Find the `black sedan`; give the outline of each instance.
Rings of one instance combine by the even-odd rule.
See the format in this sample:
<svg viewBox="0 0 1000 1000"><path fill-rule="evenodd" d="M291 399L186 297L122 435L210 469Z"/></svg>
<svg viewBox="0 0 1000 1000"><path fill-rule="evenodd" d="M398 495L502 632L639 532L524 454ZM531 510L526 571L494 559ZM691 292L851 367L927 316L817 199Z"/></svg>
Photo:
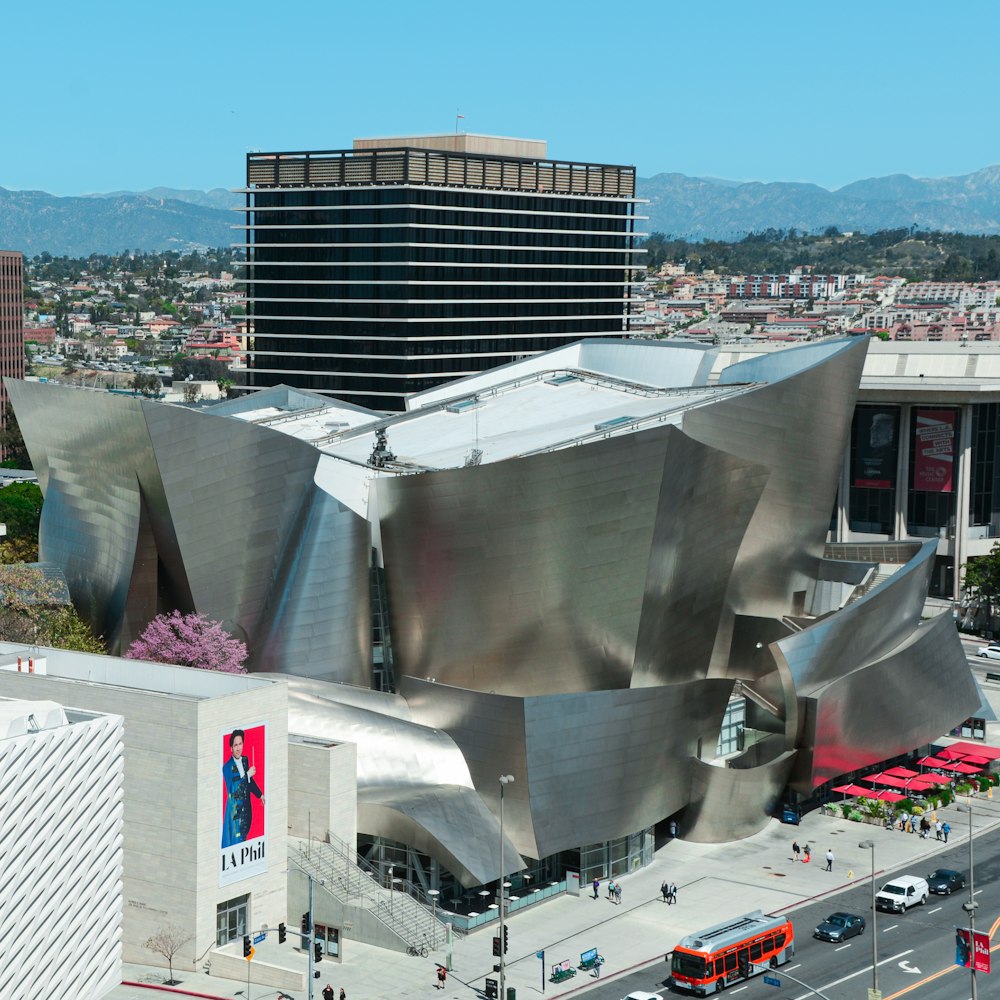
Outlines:
<svg viewBox="0 0 1000 1000"><path fill-rule="evenodd" d="M825 921L816 927L813 936L818 939L833 942L840 942L849 938L863 933L866 925L865 920L862 916L843 912L836 912L827 917Z"/></svg>
<svg viewBox="0 0 1000 1000"><path fill-rule="evenodd" d="M966 877L963 872L947 869L939 869L927 876L928 890L933 893L948 895L954 891L966 888Z"/></svg>

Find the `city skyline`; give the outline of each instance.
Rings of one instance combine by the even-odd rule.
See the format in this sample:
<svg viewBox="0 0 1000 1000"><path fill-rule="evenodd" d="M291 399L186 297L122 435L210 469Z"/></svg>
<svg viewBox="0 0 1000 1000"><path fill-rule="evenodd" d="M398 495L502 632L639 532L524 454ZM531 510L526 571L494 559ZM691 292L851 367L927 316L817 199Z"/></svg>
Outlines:
<svg viewBox="0 0 1000 1000"><path fill-rule="evenodd" d="M921 1L899 9L850 2L836 9L773 5L766 19L735 6L711 10L635 3L616 40L604 10L579 4L513 5L503 21L449 0L418 10L390 1L375 23L356 8L307 3L282 22L262 3L198 6L184 0L172 6L168 24L161 13L112 1L100 5L104 16L81 21L78 10L59 0L43 26L26 7L9 12L9 31L23 42L10 54L9 76L22 82L21 138L8 131L0 187L70 195L157 187L205 189L240 186L244 156L249 151L337 148L345 137L462 131L548 140L551 157L635 165L640 178L666 172L743 181L800 181L835 190L855 180L898 173L924 178L963 175L997 163L987 63L947 40L939 7ZM988 37L1000 20L1000 8L973 1L961 7L962 21ZM56 144L76 149L74 155L57 154Z"/></svg>

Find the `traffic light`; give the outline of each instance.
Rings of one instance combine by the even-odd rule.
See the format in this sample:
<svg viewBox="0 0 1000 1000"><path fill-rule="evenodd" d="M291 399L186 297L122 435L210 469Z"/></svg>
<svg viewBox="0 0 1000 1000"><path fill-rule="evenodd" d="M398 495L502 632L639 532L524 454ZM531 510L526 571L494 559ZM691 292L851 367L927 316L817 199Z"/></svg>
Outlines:
<svg viewBox="0 0 1000 1000"><path fill-rule="evenodd" d="M494 956L501 956L501 938L498 936L494 936L492 940L492 952Z"/></svg>
<svg viewBox="0 0 1000 1000"><path fill-rule="evenodd" d="M251 938L248 936L243 936L243 958L249 958L251 953Z"/></svg>
<svg viewBox="0 0 1000 1000"><path fill-rule="evenodd" d="M278 940L279 944L285 944L287 935L286 926L283 922L278 924Z"/></svg>
<svg viewBox="0 0 1000 1000"><path fill-rule="evenodd" d="M508 950L508 934L509 928L505 925L503 928L503 954L506 954Z"/></svg>
<svg viewBox="0 0 1000 1000"><path fill-rule="evenodd" d="M308 911L301 916L301 934L307 937L310 933L311 928L310 921L310 916Z"/></svg>
<svg viewBox="0 0 1000 1000"><path fill-rule="evenodd" d="M314 963L318 963L322 961L323 957L323 944L319 940L313 943L314 953Z"/></svg>

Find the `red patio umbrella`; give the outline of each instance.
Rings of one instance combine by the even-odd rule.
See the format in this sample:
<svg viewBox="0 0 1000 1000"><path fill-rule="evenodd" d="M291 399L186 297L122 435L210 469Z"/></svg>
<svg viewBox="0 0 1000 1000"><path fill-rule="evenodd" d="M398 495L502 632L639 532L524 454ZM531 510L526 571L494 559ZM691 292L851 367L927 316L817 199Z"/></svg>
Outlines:
<svg viewBox="0 0 1000 1000"><path fill-rule="evenodd" d="M982 769L977 767L957 761L952 761L941 765L939 769L964 774L978 774Z"/></svg>
<svg viewBox="0 0 1000 1000"><path fill-rule="evenodd" d="M897 766L885 770L881 773L887 775L906 779L918 777L920 773L904 767Z"/></svg>
<svg viewBox="0 0 1000 1000"><path fill-rule="evenodd" d="M861 779L877 785L882 785L894 788L904 788L907 784L907 779L891 775L887 772L882 772L874 775L868 775Z"/></svg>
<svg viewBox="0 0 1000 1000"><path fill-rule="evenodd" d="M881 790L869 796L882 801L893 802L898 802L904 800L907 796L887 790Z"/></svg>
<svg viewBox="0 0 1000 1000"><path fill-rule="evenodd" d="M946 760L953 761L958 760L967 755L967 751L961 750L956 746L954 745L945 748L937 752L937 756Z"/></svg>
<svg viewBox="0 0 1000 1000"><path fill-rule="evenodd" d="M968 756L969 755L986 758L992 760L1000 758L1000 749L990 746L984 744L972 743L965 741L960 741L951 745L948 749Z"/></svg>
<svg viewBox="0 0 1000 1000"><path fill-rule="evenodd" d="M832 788L832 792L842 792L845 796L849 795L854 796L870 793L871 790L853 783L850 783Z"/></svg>
<svg viewBox="0 0 1000 1000"><path fill-rule="evenodd" d="M924 767L940 767L947 762L947 759L943 759L933 755L928 755L917 760L917 764Z"/></svg>

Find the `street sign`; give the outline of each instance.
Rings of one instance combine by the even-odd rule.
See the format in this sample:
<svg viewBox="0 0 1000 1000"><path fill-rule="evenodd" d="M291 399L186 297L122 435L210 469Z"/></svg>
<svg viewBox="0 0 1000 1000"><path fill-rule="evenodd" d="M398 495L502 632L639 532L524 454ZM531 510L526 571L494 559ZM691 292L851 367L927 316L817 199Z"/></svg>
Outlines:
<svg viewBox="0 0 1000 1000"><path fill-rule="evenodd" d="M255 949L251 946L248 953L245 957L248 962L253 959L255 953Z"/></svg>
<svg viewBox="0 0 1000 1000"><path fill-rule="evenodd" d="M253 937L253 944L255 945L260 944L264 942L266 938L266 932L260 931L262 932L255 933Z"/></svg>
<svg viewBox="0 0 1000 1000"><path fill-rule="evenodd" d="M498 987L498 983L497 979L487 978L485 980L485 996L491 1000L497 1000L499 991Z"/></svg>
<svg viewBox="0 0 1000 1000"><path fill-rule="evenodd" d="M764 983L770 985L777 987L781 987L781 982L779 978L771 976L765 974L763 978Z"/></svg>

